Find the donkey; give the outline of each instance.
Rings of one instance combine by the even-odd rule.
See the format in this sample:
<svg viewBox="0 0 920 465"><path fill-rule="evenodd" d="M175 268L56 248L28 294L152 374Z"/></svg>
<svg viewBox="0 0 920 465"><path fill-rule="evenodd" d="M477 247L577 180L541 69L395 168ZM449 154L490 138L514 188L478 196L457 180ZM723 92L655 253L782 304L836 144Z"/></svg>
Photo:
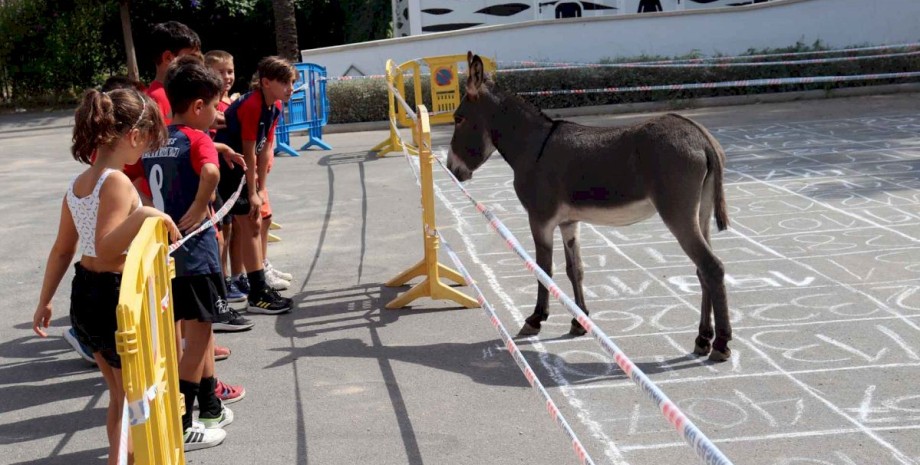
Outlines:
<svg viewBox="0 0 920 465"><path fill-rule="evenodd" d="M468 180L496 149L513 169L515 192L527 212L538 264L547 274L552 275L554 229L559 226L563 238L567 275L572 284L576 303L587 313L582 285L583 271L579 245L579 222L618 226L632 225L658 213L683 250L695 265L702 290L701 319L693 353L718 361L730 359L728 343L732 338L722 264L710 247L710 220L714 211L718 231L725 230L729 224L723 186L724 153L718 141L700 124L676 114L667 114L630 127L614 128L589 127L550 118L520 97L503 92L484 72L482 59L470 52L468 56L469 71L464 98L454 113L455 125L446 166L461 181ZM548 290L540 283L534 311L518 333L522 336L537 335L548 316ZM569 334L576 336L585 334L584 328L573 318Z"/></svg>

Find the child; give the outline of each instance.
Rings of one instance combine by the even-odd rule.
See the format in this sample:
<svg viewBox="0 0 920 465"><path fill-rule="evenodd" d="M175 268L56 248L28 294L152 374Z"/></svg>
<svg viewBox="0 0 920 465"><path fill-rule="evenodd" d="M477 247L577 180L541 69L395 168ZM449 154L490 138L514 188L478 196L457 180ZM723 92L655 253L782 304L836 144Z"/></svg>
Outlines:
<svg viewBox="0 0 920 465"><path fill-rule="evenodd" d="M218 104L218 113L214 124L209 133L214 140L218 129L226 127L224 113L233 101L229 93L235 81L235 69L232 55L222 50L213 50L205 53L205 64L220 76L224 84ZM232 215L227 215L221 225L221 231L223 239L221 243L221 265L224 271L225 283L228 290L227 298L229 302L246 302L247 295L241 292L230 277L241 273L242 265L238 252L230 255L231 248L238 250L238 237L234 238L232 232ZM223 203L221 196L218 193L214 208L219 208ZM231 265L229 270L225 267L229 259ZM237 245L234 248L234 241Z"/></svg>
<svg viewBox="0 0 920 465"><path fill-rule="evenodd" d="M171 240L177 240L180 235L176 226L168 216L150 207L142 207L137 193L129 180L121 171L124 165L136 162L144 151L162 145L166 135L161 117L154 103L135 89L119 89L109 92L87 91L77 111L71 153L78 162L89 164L93 156L96 161L73 180L64 198L57 237L48 258L39 302L33 318L33 331L44 338L53 314L51 301L75 253L78 241L82 249L81 259L76 265L71 291L70 316L75 338L90 349L110 392L107 420L109 447L108 464L117 464L121 430L120 426L124 396L121 373L121 362L114 343L117 326L116 310L126 250L146 218L161 217L166 222Z"/></svg>
<svg viewBox="0 0 920 465"><path fill-rule="evenodd" d="M262 224L262 206L267 198L265 183L271 160L275 128L281 110L280 101L287 101L292 94L296 71L290 63L278 57L266 57L258 63L255 88L235 102L225 112L226 128L220 129L215 140L226 144L236 151L242 153L249 169L245 171L225 163L221 164L221 180L219 192L226 197L235 190L241 179L245 179L244 193L230 211L234 216L234 235L240 235L243 263L250 286L248 297L249 311L255 313L277 314L290 311L292 307L291 299L281 297L270 284L264 268L261 235L267 227Z"/></svg>
<svg viewBox="0 0 920 465"><path fill-rule="evenodd" d="M139 82L132 80L125 76L110 76L100 88L100 90L103 94L107 94L116 89L130 89L142 91L143 87ZM76 330L71 326L64 334L64 338L83 359L96 366L96 362L92 350L89 346L81 343L77 337ZM90 157L90 164L95 163L96 153L94 150Z"/></svg>
<svg viewBox="0 0 920 465"><path fill-rule="evenodd" d="M175 62L166 75L164 84L173 112L173 124L168 127L168 143L158 151L146 153L143 158L143 165L150 183L154 205L174 219L182 231L193 231L210 217L209 204L220 177L217 152L206 132L215 119L218 96L222 87L221 80L194 57L182 57ZM216 233L214 228L207 228L174 252L176 275L172 283L175 313L178 331L184 331L186 343L179 360L179 390L185 397L185 413L182 418L187 451L217 446L224 437L196 434L192 420L192 408L197 398L200 412L198 420L209 430L219 430L233 421L233 412L220 401L215 392L213 323L227 321L231 316L220 268Z"/></svg>

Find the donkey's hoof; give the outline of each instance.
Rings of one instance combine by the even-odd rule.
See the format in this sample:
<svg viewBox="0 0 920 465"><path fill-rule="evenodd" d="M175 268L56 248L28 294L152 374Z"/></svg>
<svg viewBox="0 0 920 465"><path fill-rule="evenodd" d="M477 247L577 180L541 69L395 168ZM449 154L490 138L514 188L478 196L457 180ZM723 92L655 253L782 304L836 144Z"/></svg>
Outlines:
<svg viewBox="0 0 920 465"><path fill-rule="evenodd" d="M708 342L703 346L696 342L693 353L698 356L706 356L710 354L711 350L711 346Z"/></svg>
<svg viewBox="0 0 920 465"><path fill-rule="evenodd" d="M570 327L569 335L574 336L576 337L585 335L587 332L581 325L576 322L573 322Z"/></svg>
<svg viewBox="0 0 920 465"><path fill-rule="evenodd" d="M695 340L695 345L693 353L699 356L707 356L711 352L712 346L710 340L701 336L697 336Z"/></svg>
<svg viewBox="0 0 920 465"><path fill-rule="evenodd" d="M711 352L709 356L709 360L713 362L725 362L731 358L731 348L725 347L724 351L715 349Z"/></svg>
<svg viewBox="0 0 920 465"><path fill-rule="evenodd" d="M525 321L524 325L521 328L517 335L521 337L534 336L539 334L541 329L540 327L536 327Z"/></svg>

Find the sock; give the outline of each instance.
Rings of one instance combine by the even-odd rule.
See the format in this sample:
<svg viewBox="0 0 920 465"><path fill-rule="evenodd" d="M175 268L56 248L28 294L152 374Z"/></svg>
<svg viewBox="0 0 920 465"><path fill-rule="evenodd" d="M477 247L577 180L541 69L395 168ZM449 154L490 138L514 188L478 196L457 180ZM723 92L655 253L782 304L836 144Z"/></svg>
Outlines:
<svg viewBox="0 0 920 465"><path fill-rule="evenodd" d="M179 390L182 395L183 393L185 404L185 412L182 417L183 431L184 431L192 427L192 414L194 403L199 391L199 384L179 379Z"/></svg>
<svg viewBox="0 0 920 465"><path fill-rule="evenodd" d="M250 295L256 295L262 293L266 287L266 279L264 269L259 270L254 272L248 272L247 275L250 285Z"/></svg>
<svg viewBox="0 0 920 465"><path fill-rule="evenodd" d="M208 378L201 378L200 387L197 396L199 406L200 416L206 418L216 418L221 414L222 408L221 402L216 395L215 391L217 384L216 378L212 376Z"/></svg>

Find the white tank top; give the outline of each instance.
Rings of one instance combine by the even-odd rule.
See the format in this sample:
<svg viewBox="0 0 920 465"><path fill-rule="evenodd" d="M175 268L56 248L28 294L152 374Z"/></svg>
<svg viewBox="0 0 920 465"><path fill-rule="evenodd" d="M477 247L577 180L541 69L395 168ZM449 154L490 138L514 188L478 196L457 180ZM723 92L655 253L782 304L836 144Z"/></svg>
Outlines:
<svg viewBox="0 0 920 465"><path fill-rule="evenodd" d="M85 197L77 197L73 190L76 178L72 181L67 193L66 200L79 236L79 241L83 255L96 258L95 237L100 199L99 194L107 176L116 170L105 169L97 181L91 194ZM139 199L135 191L135 207L132 212L141 206Z"/></svg>

